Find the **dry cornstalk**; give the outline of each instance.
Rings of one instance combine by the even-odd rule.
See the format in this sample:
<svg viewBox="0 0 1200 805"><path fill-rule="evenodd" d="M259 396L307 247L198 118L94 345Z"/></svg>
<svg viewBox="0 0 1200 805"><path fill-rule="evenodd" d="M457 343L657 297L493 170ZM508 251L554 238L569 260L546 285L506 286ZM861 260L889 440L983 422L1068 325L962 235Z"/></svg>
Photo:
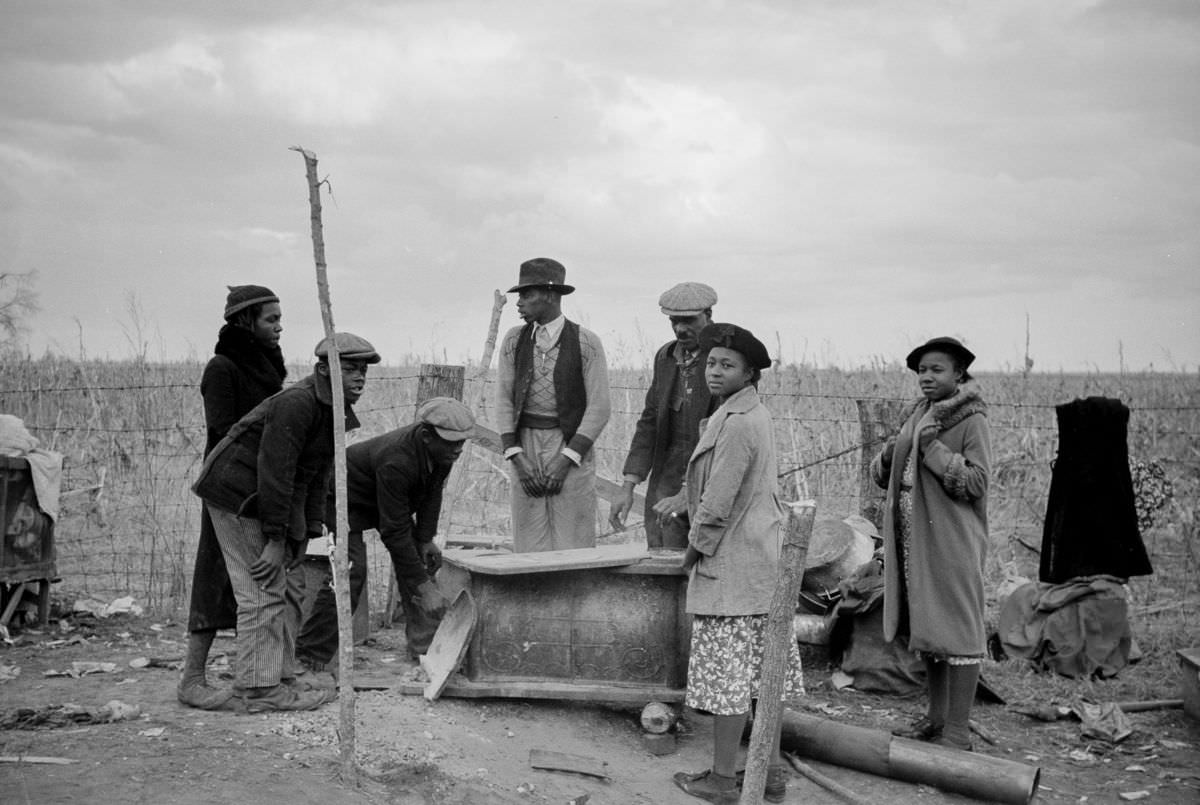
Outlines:
<svg viewBox="0 0 1200 805"><path fill-rule="evenodd" d="M345 408L340 362L337 348L325 259L320 194L321 181L317 178L317 158L314 153L298 146L292 146L304 157L309 193L311 227L319 300L325 334L329 339L328 360L333 401L334 451L336 522L334 533L343 537L334 541L331 557L339 639L339 749L342 783L357 786L357 770L355 764L355 694L353 684L354 653L353 622L349 593L348 526Z"/></svg>

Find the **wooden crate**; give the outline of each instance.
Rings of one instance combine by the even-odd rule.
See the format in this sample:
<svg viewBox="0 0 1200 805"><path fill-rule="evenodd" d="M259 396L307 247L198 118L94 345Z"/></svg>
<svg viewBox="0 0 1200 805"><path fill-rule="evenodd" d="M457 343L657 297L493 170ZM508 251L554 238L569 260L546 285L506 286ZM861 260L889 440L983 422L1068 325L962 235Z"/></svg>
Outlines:
<svg viewBox="0 0 1200 805"><path fill-rule="evenodd" d="M1185 713L1194 720L1200 721L1200 646L1186 649L1182 649L1177 652L1180 659L1181 677L1181 696L1183 700Z"/></svg>
<svg viewBox="0 0 1200 805"><path fill-rule="evenodd" d="M466 654L463 677L454 679L442 694L453 696L505 696L627 702L682 701L685 691L691 621L685 613L686 576L679 570L680 553L648 555L643 546L617 545L575 550L520 554L497 551L446 549L439 583L451 598L464 588L473 595L478 615Z"/></svg>

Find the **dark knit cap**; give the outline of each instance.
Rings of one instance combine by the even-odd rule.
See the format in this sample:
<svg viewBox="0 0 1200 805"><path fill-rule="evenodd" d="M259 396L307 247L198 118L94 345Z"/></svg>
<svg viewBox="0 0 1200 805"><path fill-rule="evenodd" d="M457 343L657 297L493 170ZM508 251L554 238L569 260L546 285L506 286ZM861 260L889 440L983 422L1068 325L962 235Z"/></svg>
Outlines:
<svg viewBox="0 0 1200 805"><path fill-rule="evenodd" d="M712 323L701 330L698 337L700 348L706 352L714 347L721 347L733 350L741 354L750 366L760 370L768 368L772 365L772 361L764 344L747 329L728 323Z"/></svg>
<svg viewBox="0 0 1200 805"><path fill-rule="evenodd" d="M229 290L223 317L228 320L241 311L255 304L274 302L279 303L279 299L270 289L263 286L251 285L242 285L238 286L227 286Z"/></svg>

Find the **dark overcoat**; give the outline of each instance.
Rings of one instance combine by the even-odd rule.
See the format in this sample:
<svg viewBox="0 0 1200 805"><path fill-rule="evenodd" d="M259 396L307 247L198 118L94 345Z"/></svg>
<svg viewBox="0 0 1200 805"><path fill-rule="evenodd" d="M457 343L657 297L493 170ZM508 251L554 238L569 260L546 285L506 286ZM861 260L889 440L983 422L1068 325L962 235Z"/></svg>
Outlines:
<svg viewBox="0 0 1200 805"><path fill-rule="evenodd" d="M205 458L237 421L265 399L281 390L287 372L279 348L262 348L247 329L227 324L220 330L214 354L205 367L200 384L204 407L206 431ZM200 531L194 568L189 611L189 631L236 628L236 603L223 557L207 510L202 507Z"/></svg>

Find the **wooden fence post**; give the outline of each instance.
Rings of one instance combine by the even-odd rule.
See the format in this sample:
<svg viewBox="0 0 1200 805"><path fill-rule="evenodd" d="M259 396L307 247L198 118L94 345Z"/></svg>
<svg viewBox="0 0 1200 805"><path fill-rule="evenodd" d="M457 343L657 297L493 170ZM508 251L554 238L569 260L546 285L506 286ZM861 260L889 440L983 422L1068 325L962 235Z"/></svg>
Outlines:
<svg viewBox="0 0 1200 805"><path fill-rule="evenodd" d="M896 434L903 423L900 417L906 403L896 400L856 400L860 429L860 513L874 524L877 529L882 529L885 491L876 485L870 476L870 466L873 459L881 450L886 439Z"/></svg>
<svg viewBox="0 0 1200 805"><path fill-rule="evenodd" d="M465 376L465 367L457 365L422 364L419 371L418 384L414 409L414 422L416 412L424 402L435 397L449 397L461 401L463 400ZM389 583L388 598L382 623L388 627L394 622L400 602L399 592L393 568Z"/></svg>
<svg viewBox="0 0 1200 805"><path fill-rule="evenodd" d="M793 622L812 530L814 525L816 508L812 500L787 504L788 513L781 556L783 571L774 591L764 632L764 656L762 661L757 709L753 723L740 803L744 805L757 805L761 803L774 743L783 714L783 697L793 634Z"/></svg>

